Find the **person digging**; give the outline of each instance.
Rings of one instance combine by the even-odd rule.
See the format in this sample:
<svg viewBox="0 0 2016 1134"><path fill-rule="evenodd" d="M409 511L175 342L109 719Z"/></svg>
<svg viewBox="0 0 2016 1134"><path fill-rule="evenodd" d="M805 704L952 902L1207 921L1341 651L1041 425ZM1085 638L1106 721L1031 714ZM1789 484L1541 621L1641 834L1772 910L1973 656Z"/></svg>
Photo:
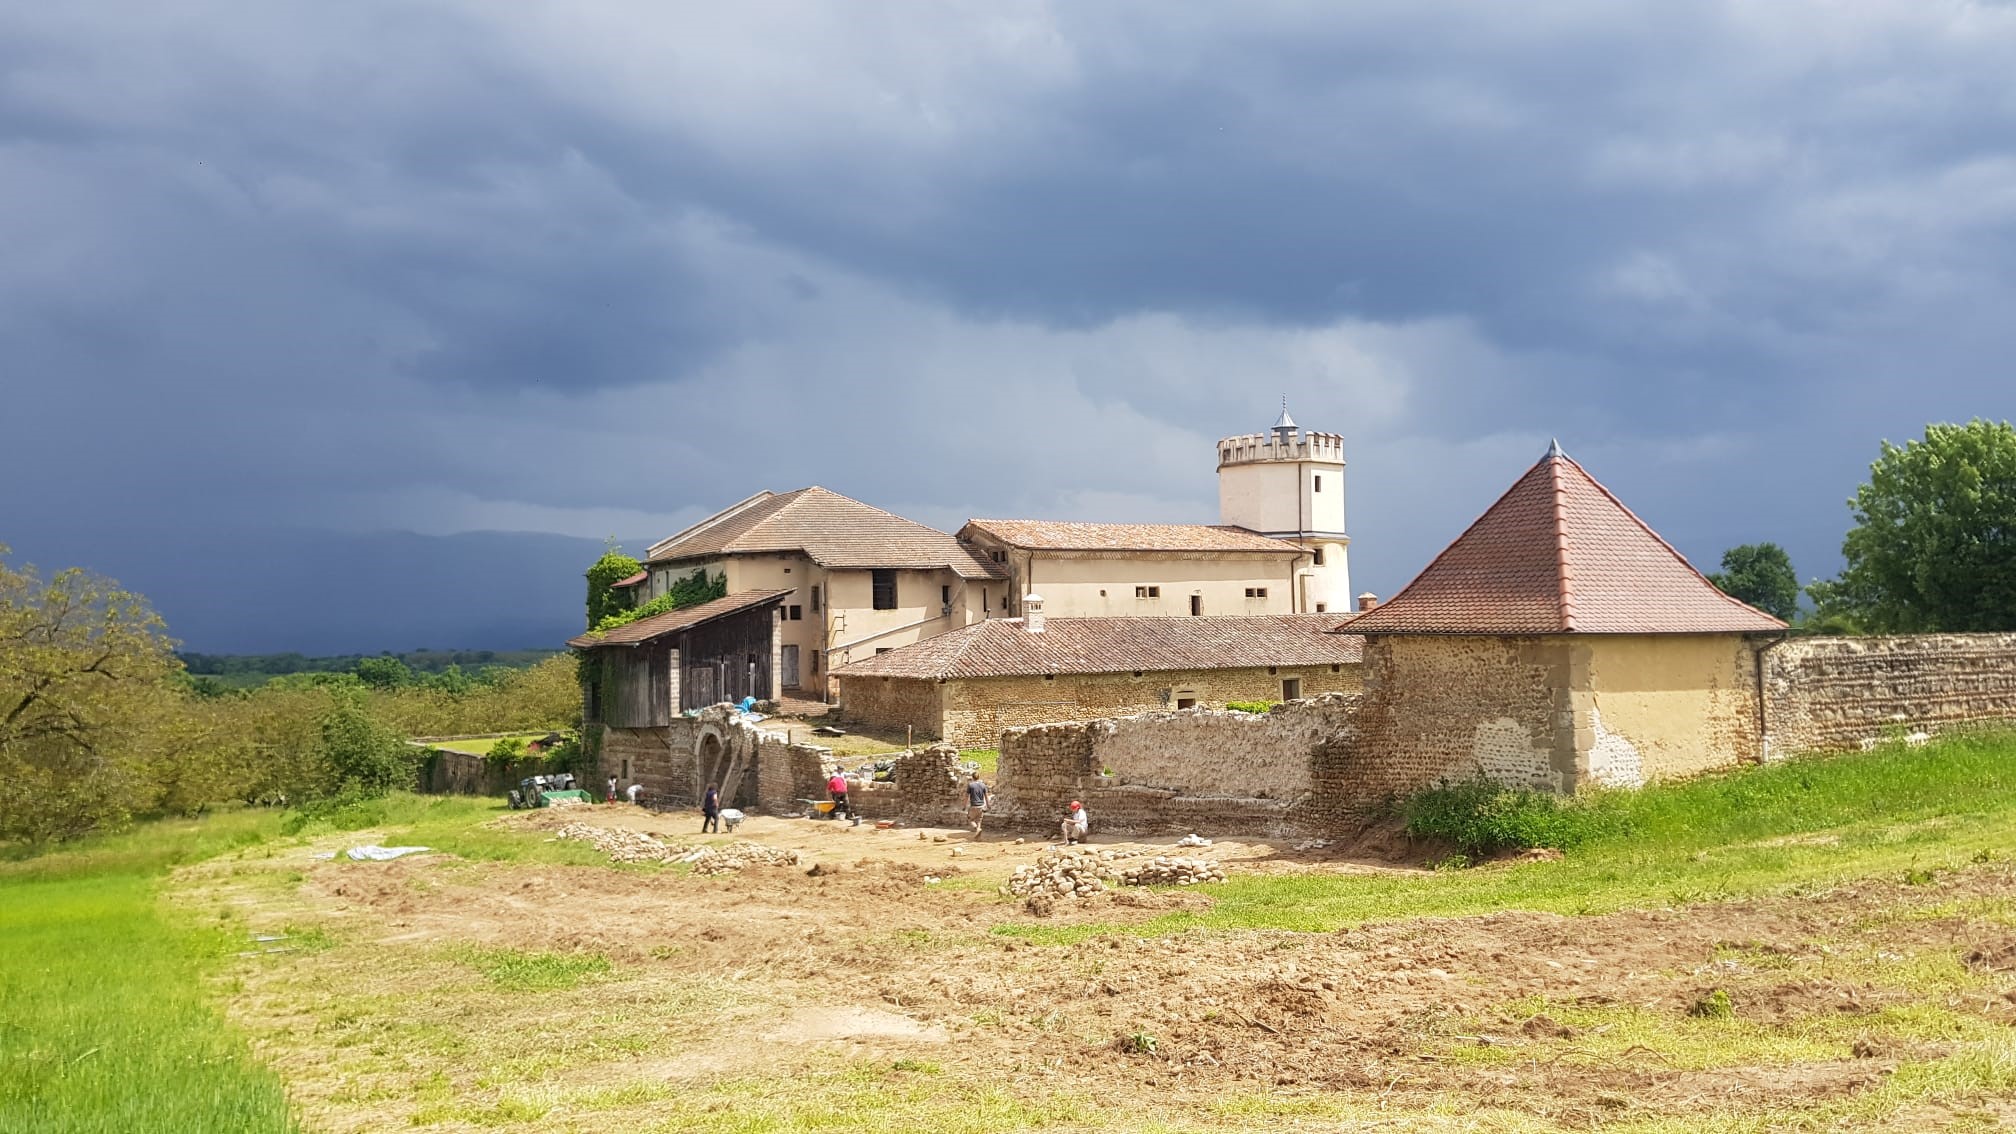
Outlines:
<svg viewBox="0 0 2016 1134"><path fill-rule="evenodd" d="M1089 826L1089 817L1079 800L1073 800L1069 804L1060 824L1060 833L1065 845L1069 846L1076 842L1085 842Z"/></svg>

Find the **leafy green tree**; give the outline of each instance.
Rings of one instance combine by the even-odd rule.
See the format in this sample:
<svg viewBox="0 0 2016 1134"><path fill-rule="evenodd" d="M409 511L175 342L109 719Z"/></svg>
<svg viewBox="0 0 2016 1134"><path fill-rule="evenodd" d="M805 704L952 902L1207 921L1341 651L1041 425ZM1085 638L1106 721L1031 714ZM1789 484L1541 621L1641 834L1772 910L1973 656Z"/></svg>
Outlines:
<svg viewBox="0 0 2016 1134"><path fill-rule="evenodd" d="M116 826L152 804L156 788L152 769L161 756L154 727L175 701L170 679L179 669L161 621L144 600L107 580L77 569L63 570L45 581L31 568L11 569L0 544L0 781L6 796L0 807L0 838L40 843L77 837L99 828Z"/></svg>
<svg viewBox="0 0 2016 1134"><path fill-rule="evenodd" d="M1856 523L1843 542L1846 567L1838 579L1808 587L1823 616L1843 618L1872 632L1972 632L2016 629L2016 428L1977 419L1964 424L1929 424L1923 439L1897 446L1885 441L1869 478L1849 503Z"/></svg>
<svg viewBox="0 0 2016 1134"><path fill-rule="evenodd" d="M1707 577L1725 593L1787 622L1791 622L1797 613L1800 585L1788 554L1776 543L1764 542L1737 546L1725 551L1721 558L1721 571Z"/></svg>
<svg viewBox="0 0 2016 1134"><path fill-rule="evenodd" d="M362 658L356 663L353 672L365 686L375 689L396 689L412 684L414 680L414 673L407 664L397 657L388 655L378 657Z"/></svg>
<svg viewBox="0 0 2016 1134"><path fill-rule="evenodd" d="M604 554L587 570L586 625L592 629L608 616L630 607L634 599L630 591L618 592L611 589L613 584L642 570L641 564L635 559L621 553L620 548L612 542Z"/></svg>
<svg viewBox="0 0 2016 1134"><path fill-rule="evenodd" d="M320 753L328 778L322 786L326 794L338 796L378 796L393 790L415 786L416 750L391 728L373 716L364 698L355 692L335 691L320 724Z"/></svg>

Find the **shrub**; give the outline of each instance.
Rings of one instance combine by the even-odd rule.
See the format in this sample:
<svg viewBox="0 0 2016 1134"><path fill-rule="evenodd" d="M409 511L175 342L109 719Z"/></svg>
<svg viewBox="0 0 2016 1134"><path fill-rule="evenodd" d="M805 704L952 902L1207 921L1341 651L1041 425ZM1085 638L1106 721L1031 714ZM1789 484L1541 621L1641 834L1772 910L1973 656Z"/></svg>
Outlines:
<svg viewBox="0 0 2016 1134"><path fill-rule="evenodd" d="M362 696L351 693L336 695L321 721L321 755L336 796L376 797L394 789L413 787L417 752L401 736L372 715Z"/></svg>
<svg viewBox="0 0 2016 1134"><path fill-rule="evenodd" d="M1566 850L1613 829L1618 821L1601 796L1567 799L1530 789L1508 788L1480 778L1458 783L1444 783L1404 800L1400 808L1409 835L1446 841L1473 860L1503 851L1545 847Z"/></svg>
<svg viewBox="0 0 2016 1134"><path fill-rule="evenodd" d="M1272 710L1279 702L1268 700L1252 700L1248 701L1229 701L1225 704L1227 709L1233 711L1256 714L1263 714Z"/></svg>
<svg viewBox="0 0 2016 1134"><path fill-rule="evenodd" d="M500 763L507 763L525 758L527 743L522 737L506 737L496 740L486 755L487 760Z"/></svg>

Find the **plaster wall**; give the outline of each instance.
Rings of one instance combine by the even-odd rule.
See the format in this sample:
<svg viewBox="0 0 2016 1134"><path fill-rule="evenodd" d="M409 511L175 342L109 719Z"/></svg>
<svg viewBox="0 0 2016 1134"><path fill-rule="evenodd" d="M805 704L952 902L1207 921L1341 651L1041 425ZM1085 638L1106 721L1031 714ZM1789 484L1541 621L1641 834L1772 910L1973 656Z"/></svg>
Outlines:
<svg viewBox="0 0 2016 1134"><path fill-rule="evenodd" d="M1669 779L1757 760L1761 753L1754 643L1740 635L1595 636L1573 640L1578 748L1582 754L1575 785L1637 786L1654 779Z"/></svg>

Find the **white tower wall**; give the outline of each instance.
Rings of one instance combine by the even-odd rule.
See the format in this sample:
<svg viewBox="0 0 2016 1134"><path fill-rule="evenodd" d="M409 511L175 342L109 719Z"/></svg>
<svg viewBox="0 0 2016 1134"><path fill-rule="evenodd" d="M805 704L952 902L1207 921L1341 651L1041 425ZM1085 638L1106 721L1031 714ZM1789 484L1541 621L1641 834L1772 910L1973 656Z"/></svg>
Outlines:
<svg viewBox="0 0 2016 1134"><path fill-rule="evenodd" d="M1266 433L1228 437L1217 443L1221 522L1298 544L1311 553L1298 567L1300 577L1293 608L1300 612L1353 610L1349 579L1345 497L1345 464L1341 434L1296 430L1284 413L1284 424Z"/></svg>

